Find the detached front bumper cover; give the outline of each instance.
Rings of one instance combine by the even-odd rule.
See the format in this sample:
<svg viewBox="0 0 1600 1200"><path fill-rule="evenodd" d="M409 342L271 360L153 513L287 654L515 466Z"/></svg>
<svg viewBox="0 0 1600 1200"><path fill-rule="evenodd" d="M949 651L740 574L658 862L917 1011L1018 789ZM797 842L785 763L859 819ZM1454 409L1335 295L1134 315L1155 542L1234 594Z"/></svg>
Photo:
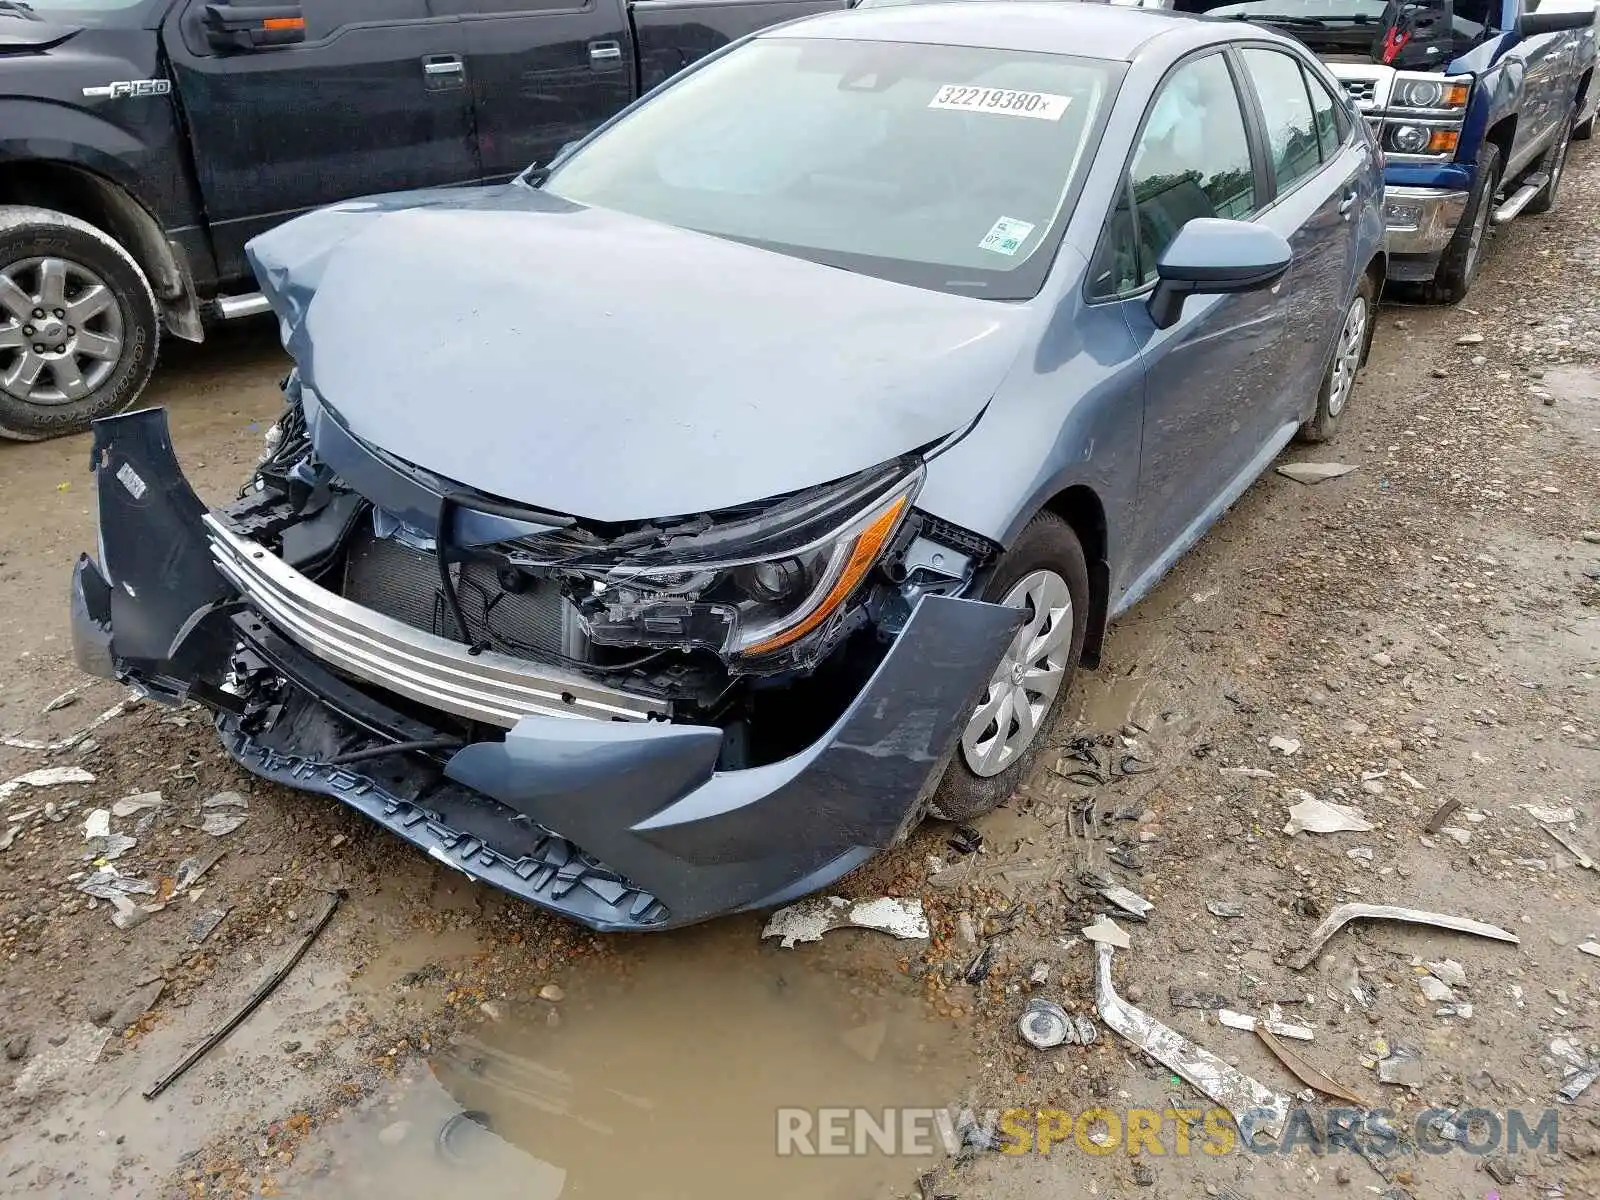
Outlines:
<svg viewBox="0 0 1600 1200"><path fill-rule="evenodd" d="M441 730L395 709L386 692L438 703L417 688L455 687L462 648L391 622L352 642L368 612L327 592L208 513L178 469L163 412L150 410L95 422L94 466L99 487L102 567L84 555L73 572L72 617L75 656L85 670L131 682L162 701L197 699L214 710L224 746L243 766L268 779L335 797L458 870L598 929L662 929L788 901L833 882L903 836L921 812L989 675L1022 620L1017 610L961 599L925 595L877 671L825 735L793 757L743 771L717 771L722 729L659 721L651 703L601 719L558 705L504 711L505 734L466 745L442 760L417 753L343 765L332 761L355 748L440 737ZM507 660L524 673L542 674L537 665Z"/></svg>

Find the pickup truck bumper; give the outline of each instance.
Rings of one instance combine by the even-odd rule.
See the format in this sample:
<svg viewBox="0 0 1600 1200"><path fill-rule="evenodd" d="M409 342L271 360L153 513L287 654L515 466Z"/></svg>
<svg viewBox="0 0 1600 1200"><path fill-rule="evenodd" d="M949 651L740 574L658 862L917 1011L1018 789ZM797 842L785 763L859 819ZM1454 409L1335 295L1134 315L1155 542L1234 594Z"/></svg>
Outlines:
<svg viewBox="0 0 1600 1200"><path fill-rule="evenodd" d="M1435 188L1388 186L1385 191L1386 248L1389 256L1388 279L1404 282L1424 282L1434 278L1441 255L1455 233L1465 212L1469 195L1467 191Z"/></svg>
<svg viewBox="0 0 1600 1200"><path fill-rule="evenodd" d="M828 885L905 835L921 816L981 692L1024 616L1019 610L953 597L925 595L870 678L822 737L789 758L747 769L718 770L724 730L663 720L661 705L590 679L585 685L537 662L480 654L359 606L325 589L206 510L177 467L163 411L148 410L94 422L102 567L84 554L71 577L71 621L75 656L85 671L123 681L166 703L196 700L213 710L223 747L245 768L266 779L340 800L455 870L601 930L658 930L782 903ZM534 704L505 730L473 723L469 737L426 700L451 695L494 705ZM537 698L553 690L557 701L539 710Z"/></svg>

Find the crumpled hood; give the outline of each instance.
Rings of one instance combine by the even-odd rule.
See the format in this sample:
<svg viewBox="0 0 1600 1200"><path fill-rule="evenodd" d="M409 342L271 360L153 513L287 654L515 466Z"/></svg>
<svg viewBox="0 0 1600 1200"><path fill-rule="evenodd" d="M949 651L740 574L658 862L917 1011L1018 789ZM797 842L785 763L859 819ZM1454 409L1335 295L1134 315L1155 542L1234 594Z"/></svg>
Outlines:
<svg viewBox="0 0 1600 1200"><path fill-rule="evenodd" d="M811 486L875 465L960 429L981 411L1016 357L1027 308L911 288L603 210L582 208L527 187L505 186L412 193L344 204L301 218L253 240L248 253L303 378L357 437L443 477L510 500L600 521L644 520L715 510Z"/></svg>

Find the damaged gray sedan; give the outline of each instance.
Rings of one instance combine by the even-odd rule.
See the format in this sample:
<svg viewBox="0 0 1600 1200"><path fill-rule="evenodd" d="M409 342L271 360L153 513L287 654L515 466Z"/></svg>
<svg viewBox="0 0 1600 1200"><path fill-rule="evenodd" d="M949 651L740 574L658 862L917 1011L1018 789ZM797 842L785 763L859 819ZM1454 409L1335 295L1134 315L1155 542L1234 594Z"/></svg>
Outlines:
<svg viewBox="0 0 1600 1200"><path fill-rule="evenodd" d="M294 221L252 242L252 261L296 364L264 458L236 501L208 511L181 476L160 410L96 422L100 559L80 558L73 580L73 635L80 664L162 700L207 705L228 752L256 775L341 800L457 870L599 929L660 929L787 901L832 883L932 815L967 820L1002 802L1028 770L1081 662L1094 663L1107 621L1145 592L1294 435L1329 437L1350 395L1382 275L1380 181L1370 140L1302 49L1270 34L1115 7L1002 3L831 14L758 35L681 75L560 158L506 186L415 193L344 204ZM1288 102L1266 88L1296 88L1308 122L1288 158L1264 112Z"/></svg>

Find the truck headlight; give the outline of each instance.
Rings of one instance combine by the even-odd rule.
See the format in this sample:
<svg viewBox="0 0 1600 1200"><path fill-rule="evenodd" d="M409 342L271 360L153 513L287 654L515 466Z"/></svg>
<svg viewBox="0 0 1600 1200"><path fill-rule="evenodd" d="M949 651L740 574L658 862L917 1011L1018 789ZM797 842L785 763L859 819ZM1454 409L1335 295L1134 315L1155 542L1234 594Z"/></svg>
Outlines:
<svg viewBox="0 0 1600 1200"><path fill-rule="evenodd" d="M1396 79L1390 99L1391 107L1403 109L1448 110L1465 109L1470 93L1471 83L1455 77L1448 78L1429 74L1406 75L1401 73Z"/></svg>
<svg viewBox="0 0 1600 1200"><path fill-rule="evenodd" d="M1430 130L1423 126L1406 124L1390 125L1388 132L1389 148L1398 153L1411 154L1423 154L1428 152L1430 137Z"/></svg>

